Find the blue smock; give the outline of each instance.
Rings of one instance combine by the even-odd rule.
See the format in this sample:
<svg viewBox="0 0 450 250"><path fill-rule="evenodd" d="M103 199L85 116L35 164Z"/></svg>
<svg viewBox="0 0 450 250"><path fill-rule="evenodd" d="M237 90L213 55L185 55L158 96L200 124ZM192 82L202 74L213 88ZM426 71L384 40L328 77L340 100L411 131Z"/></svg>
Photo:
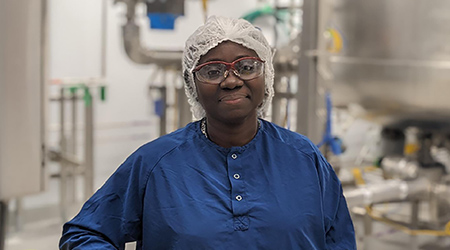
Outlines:
<svg viewBox="0 0 450 250"><path fill-rule="evenodd" d="M185 127L142 146L127 159L106 182L85 204L77 216L65 224L60 242L61 249L123 249L126 242L137 241L137 249L234 249L309 249L356 250L353 226L339 180L331 167L313 144L305 137L261 119L261 126L253 140L243 147L223 148L210 141L201 133L200 122L190 123Z"/></svg>

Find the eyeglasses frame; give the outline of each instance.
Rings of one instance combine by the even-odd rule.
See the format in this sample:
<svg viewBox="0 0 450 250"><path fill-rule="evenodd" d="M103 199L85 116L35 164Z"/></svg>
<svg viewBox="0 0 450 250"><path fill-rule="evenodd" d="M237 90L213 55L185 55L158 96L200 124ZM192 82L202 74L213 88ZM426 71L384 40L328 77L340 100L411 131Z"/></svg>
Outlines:
<svg viewBox="0 0 450 250"><path fill-rule="evenodd" d="M224 81L228 77L230 69L232 69L233 73L241 80L243 81L247 81L252 80L260 76L261 75L259 75L254 78L245 80L240 78L240 74L239 74L234 66L237 63L243 60L250 59L252 59L260 62L265 63L265 61L257 57L242 57L230 63L222 61L212 61L206 62L195 67L193 71L191 72L195 73L205 66L212 64L222 64L226 65L226 70L224 74L224 78L221 82L217 83L212 83L203 81L199 79L198 78L196 74L196 76L197 80L201 81L201 82L209 84L218 85Z"/></svg>

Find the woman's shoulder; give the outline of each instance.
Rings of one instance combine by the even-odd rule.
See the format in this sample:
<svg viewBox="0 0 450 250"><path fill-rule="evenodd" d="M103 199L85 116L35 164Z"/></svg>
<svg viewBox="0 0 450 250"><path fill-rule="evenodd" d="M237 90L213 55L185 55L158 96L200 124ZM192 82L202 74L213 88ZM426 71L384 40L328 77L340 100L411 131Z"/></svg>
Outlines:
<svg viewBox="0 0 450 250"><path fill-rule="evenodd" d="M198 121L187 124L186 126L175 131L157 138L139 147L133 154L135 154L145 158L151 157L154 158L160 158L175 149L193 140L196 136L196 126L199 126Z"/></svg>
<svg viewBox="0 0 450 250"><path fill-rule="evenodd" d="M262 120L264 128L264 132L274 140L281 144L286 146L303 152L307 154L317 154L318 150L315 144L306 136L291 130L282 127L278 125L268 121Z"/></svg>

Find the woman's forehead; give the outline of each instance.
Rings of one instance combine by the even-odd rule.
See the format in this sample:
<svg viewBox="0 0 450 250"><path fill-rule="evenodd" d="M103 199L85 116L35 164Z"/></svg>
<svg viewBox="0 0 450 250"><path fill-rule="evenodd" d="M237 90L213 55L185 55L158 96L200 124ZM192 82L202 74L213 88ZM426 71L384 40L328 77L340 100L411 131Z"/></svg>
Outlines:
<svg viewBox="0 0 450 250"><path fill-rule="evenodd" d="M257 53L253 50L246 47L240 44L230 41L225 41L220 43L215 47L210 50L204 55L200 57L199 64L209 61L217 60L222 61L231 62L239 58L246 56L254 57L258 57Z"/></svg>

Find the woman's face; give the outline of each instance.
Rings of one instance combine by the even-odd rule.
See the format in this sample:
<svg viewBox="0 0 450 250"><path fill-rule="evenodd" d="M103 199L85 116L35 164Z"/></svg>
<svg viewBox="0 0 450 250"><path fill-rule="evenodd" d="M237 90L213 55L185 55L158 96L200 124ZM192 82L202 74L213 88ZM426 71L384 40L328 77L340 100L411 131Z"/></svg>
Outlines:
<svg viewBox="0 0 450 250"><path fill-rule="evenodd" d="M195 80L199 101L205 110L208 119L214 119L226 123L234 123L242 121L248 118L257 118L257 109L263 102L265 88L264 83L264 74L261 75L254 79L244 81L238 78L231 70L225 80L219 84L210 84L202 82L195 78ZM221 43L206 54L200 58L198 65L211 61L221 61L230 63L240 58L247 57L258 57L256 52L241 45L228 41Z"/></svg>

